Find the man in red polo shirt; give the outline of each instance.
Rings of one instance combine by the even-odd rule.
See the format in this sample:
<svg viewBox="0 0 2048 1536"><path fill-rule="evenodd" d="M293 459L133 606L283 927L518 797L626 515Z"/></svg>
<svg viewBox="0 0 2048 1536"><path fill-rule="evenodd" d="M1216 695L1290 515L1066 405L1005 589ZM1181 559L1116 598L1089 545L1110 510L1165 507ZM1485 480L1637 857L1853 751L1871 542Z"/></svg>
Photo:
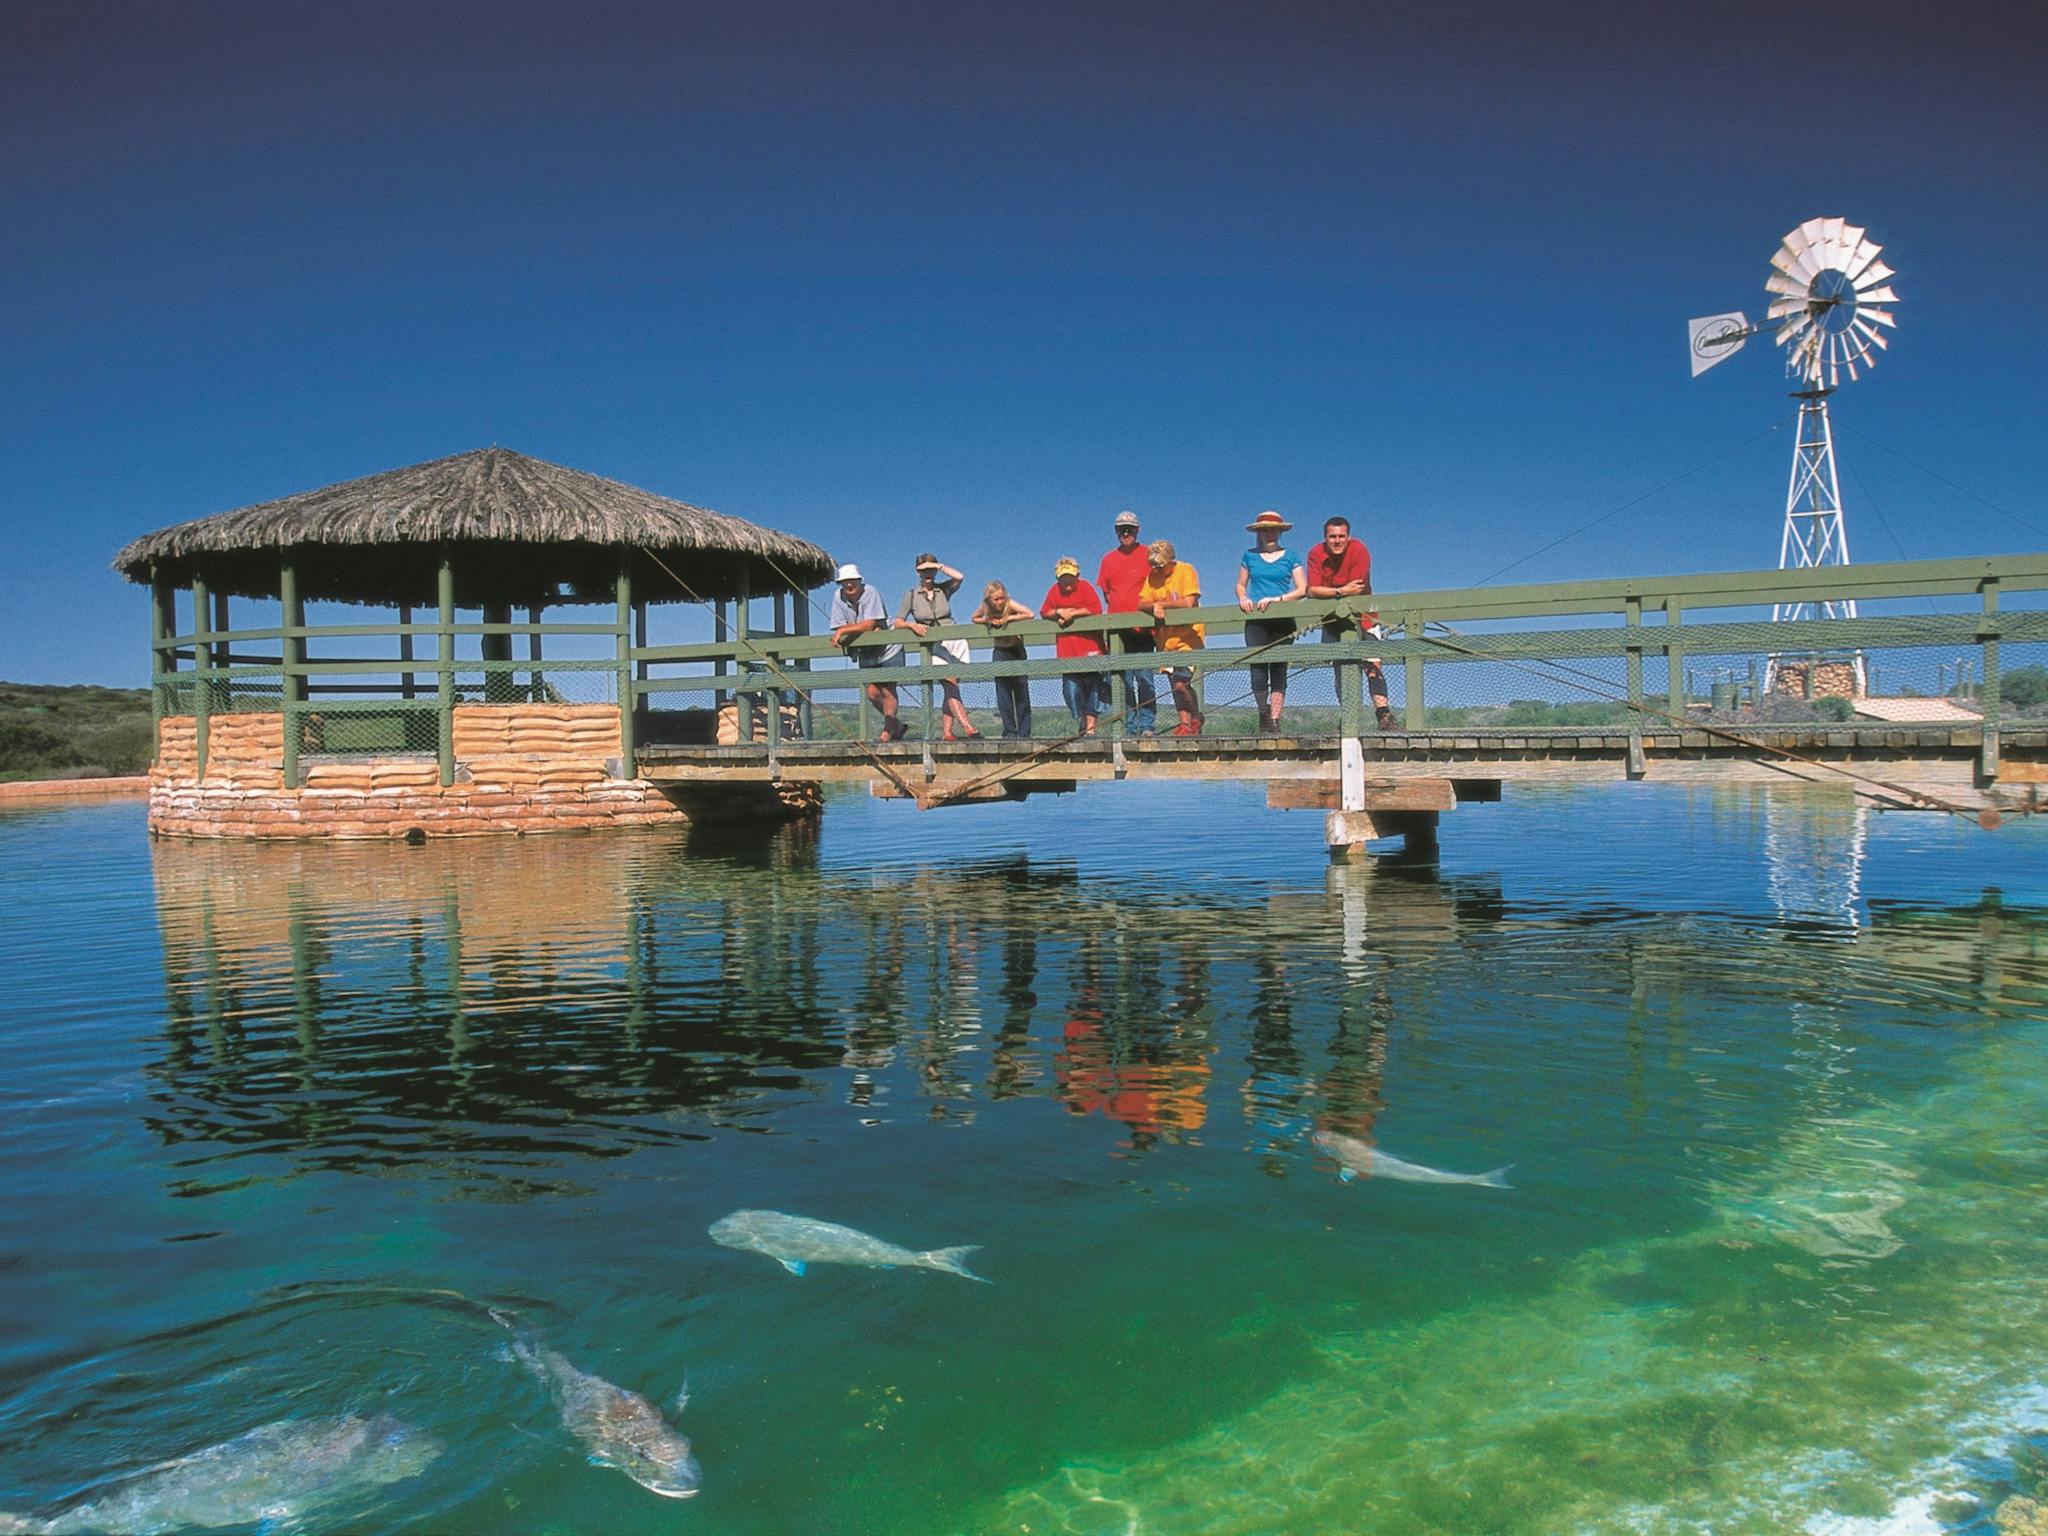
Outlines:
<svg viewBox="0 0 2048 1536"><path fill-rule="evenodd" d="M1139 539L1139 519L1135 513L1125 509L1113 520L1117 543L1101 560L1096 584L1108 614L1133 613L1139 609L1139 590L1149 575L1148 547ZM1150 670L1124 674L1125 724L1129 734L1148 737L1155 732L1156 690ZM1155 649L1152 629L1121 630L1124 651L1146 653Z"/></svg>
<svg viewBox="0 0 2048 1536"><path fill-rule="evenodd" d="M1371 593L1371 556L1365 543L1352 537L1348 519L1337 515L1325 521L1323 541L1315 545L1308 556L1308 598L1340 598ZM1394 729L1396 722L1390 704L1386 679L1378 657L1365 658L1361 666L1375 707L1377 724L1381 730ZM1337 642L1358 627L1375 636L1381 635L1377 613L1365 613L1356 620L1337 620L1325 624L1321 633L1325 643Z"/></svg>

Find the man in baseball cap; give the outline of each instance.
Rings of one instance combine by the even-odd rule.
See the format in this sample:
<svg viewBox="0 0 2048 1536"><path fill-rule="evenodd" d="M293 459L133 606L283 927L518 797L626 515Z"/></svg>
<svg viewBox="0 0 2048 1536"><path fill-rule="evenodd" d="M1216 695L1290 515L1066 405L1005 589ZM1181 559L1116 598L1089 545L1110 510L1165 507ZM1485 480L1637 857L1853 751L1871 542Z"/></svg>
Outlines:
<svg viewBox="0 0 2048 1536"><path fill-rule="evenodd" d="M1102 558L1096 583L1107 614L1134 613L1139 609L1139 592L1150 570L1146 548L1139 538L1140 520L1135 512L1124 509L1113 521L1117 545ZM1148 736L1154 733L1157 691L1149 671L1125 673L1123 679L1127 729L1133 735ZM1125 650L1139 652L1153 650L1151 630L1123 630Z"/></svg>

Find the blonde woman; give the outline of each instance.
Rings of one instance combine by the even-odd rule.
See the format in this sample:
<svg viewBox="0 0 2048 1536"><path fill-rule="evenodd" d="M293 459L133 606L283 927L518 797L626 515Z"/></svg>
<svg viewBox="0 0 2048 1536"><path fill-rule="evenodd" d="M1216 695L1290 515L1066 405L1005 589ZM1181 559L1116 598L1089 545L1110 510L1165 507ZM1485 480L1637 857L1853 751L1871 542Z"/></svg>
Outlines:
<svg viewBox="0 0 2048 1536"><path fill-rule="evenodd" d="M1004 739L1025 739L1032 735L1031 705L1028 680L1022 677L1003 677L995 680L996 702ZM971 621L999 631L1013 622L1035 618L1031 609L1012 599L1002 581L990 581L985 588L982 602L971 617ZM991 658L1000 661L1024 661L1028 655L1022 639L1007 637L996 639Z"/></svg>

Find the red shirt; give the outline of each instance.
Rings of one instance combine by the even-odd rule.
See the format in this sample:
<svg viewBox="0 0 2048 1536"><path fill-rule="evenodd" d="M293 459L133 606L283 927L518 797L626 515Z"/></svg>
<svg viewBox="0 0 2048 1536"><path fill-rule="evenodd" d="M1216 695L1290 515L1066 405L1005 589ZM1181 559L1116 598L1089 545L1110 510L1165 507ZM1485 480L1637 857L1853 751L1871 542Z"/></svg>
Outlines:
<svg viewBox="0 0 2048 1536"><path fill-rule="evenodd" d="M1100 597L1093 586L1083 579L1077 579L1072 592L1063 593L1057 582L1050 588L1040 608L1040 616L1050 618L1054 608L1080 608L1091 614L1100 614L1104 611ZM1103 654L1104 647L1100 639L1092 634L1062 632L1056 639L1056 657L1076 657Z"/></svg>
<svg viewBox="0 0 2048 1536"><path fill-rule="evenodd" d="M1098 574L1098 585L1108 613L1136 612L1139 605L1139 591L1149 571L1147 547L1142 541L1134 541L1131 546L1114 548L1103 557Z"/></svg>
<svg viewBox="0 0 2048 1536"><path fill-rule="evenodd" d="M1354 536L1348 543L1341 557L1332 557L1324 542L1317 542L1308 555L1308 583L1310 587L1340 587L1353 581L1363 581L1367 592L1371 591L1371 560L1369 550L1362 540ZM1361 615L1361 624L1370 625L1378 622L1378 614Z"/></svg>

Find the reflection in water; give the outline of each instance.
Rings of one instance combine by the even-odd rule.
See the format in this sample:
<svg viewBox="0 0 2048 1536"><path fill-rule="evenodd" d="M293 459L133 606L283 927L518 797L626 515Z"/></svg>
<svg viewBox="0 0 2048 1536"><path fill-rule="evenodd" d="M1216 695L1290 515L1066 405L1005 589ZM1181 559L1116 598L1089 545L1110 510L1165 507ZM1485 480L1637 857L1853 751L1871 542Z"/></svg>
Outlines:
<svg viewBox="0 0 2048 1536"><path fill-rule="evenodd" d="M1046 1096L1122 1126L1119 1156L1190 1141L1211 1119L1218 981L1251 999L1236 1091L1255 1143L1272 1161L1302 1137L1308 1118L1361 1135L1379 1113L1397 976L1479 924L1502 921L1496 884L1333 865L1321 891L1276 891L1255 907L1101 888L1064 867L1016 859L886 876L820 868L808 828L710 854L683 835L434 845L406 850L160 842L152 851L169 1007L148 1123L194 1167L253 1151L287 1151L307 1166L438 1166L418 1155L460 1145L464 1175L570 1150L605 1157L657 1140L761 1124L787 1096L829 1095L877 1123L913 1104L928 1119L971 1122L976 1102ZM1343 935L1336 967L1320 934Z"/></svg>

